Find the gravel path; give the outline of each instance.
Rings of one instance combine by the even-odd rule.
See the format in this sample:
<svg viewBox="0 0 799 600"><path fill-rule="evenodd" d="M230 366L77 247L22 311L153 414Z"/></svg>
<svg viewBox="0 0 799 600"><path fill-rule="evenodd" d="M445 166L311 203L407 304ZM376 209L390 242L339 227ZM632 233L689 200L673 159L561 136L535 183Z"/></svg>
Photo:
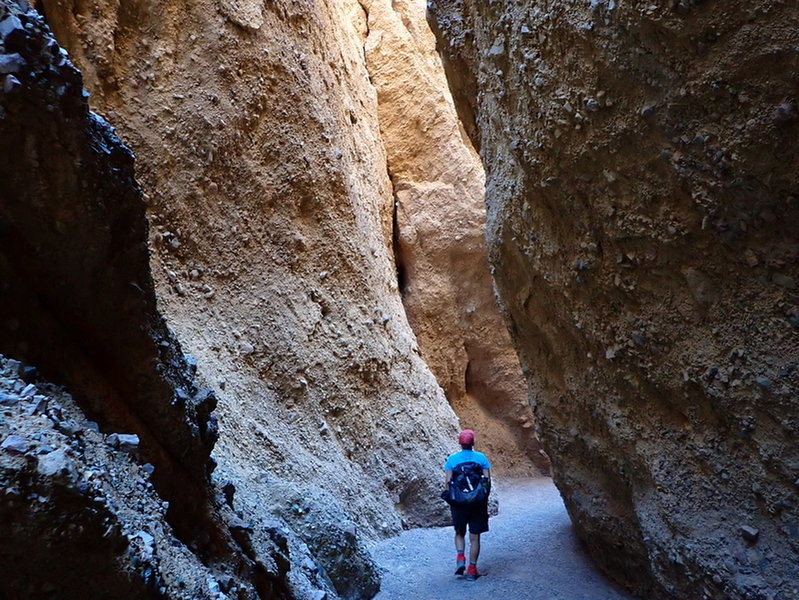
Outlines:
<svg viewBox="0 0 799 600"><path fill-rule="evenodd" d="M374 600L464 600L470 598L491 598L495 600L632 600L631 596L621 591L603 578L580 549L559 494L549 478L495 481L495 493L499 494L500 514L490 520L491 531L482 536L482 548L478 567L483 576L473 583L454 575L454 551L451 528L418 529L404 532L398 537L383 541L373 548L373 556L384 570L382 588Z"/></svg>

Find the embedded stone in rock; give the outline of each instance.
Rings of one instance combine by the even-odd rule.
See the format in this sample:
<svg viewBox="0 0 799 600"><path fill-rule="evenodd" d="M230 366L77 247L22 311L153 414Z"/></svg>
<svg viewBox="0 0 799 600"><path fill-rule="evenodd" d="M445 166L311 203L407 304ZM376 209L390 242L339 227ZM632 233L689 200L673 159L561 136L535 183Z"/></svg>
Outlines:
<svg viewBox="0 0 799 600"><path fill-rule="evenodd" d="M797 286L795 280L791 277L778 273L772 274L772 281L777 284L786 289L791 290L796 290Z"/></svg>
<svg viewBox="0 0 799 600"><path fill-rule="evenodd" d="M357 527L354 523L344 526L343 531L348 541L353 542L357 539Z"/></svg>
<svg viewBox="0 0 799 600"><path fill-rule="evenodd" d="M64 449L59 449L38 457L37 468L38 473L46 477L59 477L71 483L75 483L79 477L73 461L69 457Z"/></svg>
<svg viewBox="0 0 799 600"><path fill-rule="evenodd" d="M82 431L82 426L73 420L66 420L55 423L54 427L59 431L64 434L68 436L74 436Z"/></svg>
<svg viewBox="0 0 799 600"><path fill-rule="evenodd" d="M0 392L0 405L11 406L15 405L20 401L20 397L18 395L10 394L4 392Z"/></svg>
<svg viewBox="0 0 799 600"><path fill-rule="evenodd" d="M17 73L25 66L25 62L21 55L17 53L13 53L11 54L0 54L0 74L8 74Z"/></svg>
<svg viewBox="0 0 799 600"><path fill-rule="evenodd" d="M749 542L753 543L757 541L759 536L759 530L749 526L745 525L740 527L740 531L743 538Z"/></svg>
<svg viewBox="0 0 799 600"><path fill-rule="evenodd" d="M793 102L782 102L774 109L774 120L779 123L784 124L793 123L799 121L799 111L796 104Z"/></svg>
<svg viewBox="0 0 799 600"><path fill-rule="evenodd" d="M10 14L0 20L0 39L3 43L6 50L13 52L18 52L27 37L27 33L24 28L19 18L16 15Z"/></svg>
<svg viewBox="0 0 799 600"><path fill-rule="evenodd" d="M24 454L30 449L30 443L19 435L12 434L7 436L0 446L4 450L8 452Z"/></svg>
<svg viewBox="0 0 799 600"><path fill-rule="evenodd" d="M257 30L263 25L264 21L263 14L264 4L264 0L217 0L220 9L224 15L239 26L252 30Z"/></svg>
<svg viewBox="0 0 799 600"><path fill-rule="evenodd" d="M222 492L226 503L232 510L234 507L234 501L236 490L235 484L230 481L226 481L222 487Z"/></svg>
<svg viewBox="0 0 799 600"><path fill-rule="evenodd" d="M228 522L228 527L232 530L251 532L253 531L253 526L241 519L237 517L232 517Z"/></svg>
<svg viewBox="0 0 799 600"><path fill-rule="evenodd" d="M39 377L39 370L35 367L30 365L26 365L21 368L20 376L22 380L30 384L37 380Z"/></svg>
<svg viewBox="0 0 799 600"><path fill-rule="evenodd" d="M152 535L145 531L141 530L134 534L133 539L139 540L141 544L145 557L151 557L155 550L155 540Z"/></svg>
<svg viewBox="0 0 799 600"><path fill-rule="evenodd" d="M758 386L764 390L769 391L773 390L773 382L768 378L764 376L760 375L760 376L755 377L755 382Z"/></svg>
<svg viewBox="0 0 799 600"><path fill-rule="evenodd" d="M117 434L118 448L122 451L130 453L138 453L140 441L138 435L134 434Z"/></svg>
<svg viewBox="0 0 799 600"><path fill-rule="evenodd" d="M21 83L17 78L12 75L6 75L3 85L3 93L9 94L21 87Z"/></svg>

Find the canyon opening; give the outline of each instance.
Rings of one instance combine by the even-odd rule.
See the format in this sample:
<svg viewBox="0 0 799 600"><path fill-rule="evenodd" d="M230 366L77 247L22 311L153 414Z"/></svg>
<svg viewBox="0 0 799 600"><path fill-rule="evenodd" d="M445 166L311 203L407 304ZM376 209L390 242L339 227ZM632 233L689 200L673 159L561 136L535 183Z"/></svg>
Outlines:
<svg viewBox="0 0 799 600"><path fill-rule="evenodd" d="M457 598L503 594L512 599L796 600L799 596L799 208L799 7L780 1L653 0L650 4L608 0L165 0L0 0L0 565L0 598L329 599ZM484 536L478 581L456 577L449 506L441 499L444 463L465 427L477 431L477 445L492 461L491 530Z"/></svg>

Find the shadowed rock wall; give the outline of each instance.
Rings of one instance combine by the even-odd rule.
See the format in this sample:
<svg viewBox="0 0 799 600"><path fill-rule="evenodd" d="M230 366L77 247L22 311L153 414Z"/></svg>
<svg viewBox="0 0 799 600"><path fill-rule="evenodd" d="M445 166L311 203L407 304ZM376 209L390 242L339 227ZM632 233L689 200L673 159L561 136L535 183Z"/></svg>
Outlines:
<svg viewBox="0 0 799 600"><path fill-rule="evenodd" d="M226 526L224 512L216 504L208 476L213 467L209 457L217 435L213 393L195 386L192 369L157 311L147 252L147 226L141 192L133 176L133 157L104 120L89 111L80 75L46 28L40 15L21 2L0 1L0 254L0 351L36 365L48 376L68 385L88 416L99 422L104 431L138 435L133 450L154 467L153 480L162 498L169 502L168 520L183 544L172 538L195 564L187 545L200 559L224 564L246 582L241 589L244 596L281 594L283 574L272 561L267 544L262 548L261 565L246 557ZM27 456L3 464L4 530L16 532L4 538L1 554L13 565L25 548L38 547L27 563L4 573L2 589L13 595L21 592L20 580L60 559L56 537L78 536L84 553L69 557L72 565L82 564L84 577L92 570L91 559L110 551L121 555L125 541L117 530L105 532L114 539L99 538L105 508L90 506L106 500L85 498L92 491L89 472L74 470L74 481L61 487L38 481L31 442L23 440L25 448L3 445L2 452ZM73 439L58 438L72 452L82 452L87 442L82 427L53 401L18 389L19 362L5 372L3 406L16 406L21 397L36 400L25 416L36 422L38 445L56 430ZM109 572L109 564L98 565L97 590L124 580L122 558L119 573ZM28 502L50 502L40 510L22 511L17 503L20 490L38 491ZM71 578L58 593L65 598L83 597L92 586L79 591ZM37 535L49 527L61 532L38 543ZM75 527L62 529L64 514L76 515ZM131 583L130 594L138 594L148 582ZM30 368L21 371L29 383L38 375ZM4 437L14 431L1 416ZM71 531L92 521L89 530ZM158 586L147 593L158 595Z"/></svg>
<svg viewBox="0 0 799 600"><path fill-rule="evenodd" d="M430 6L457 106L487 169L489 257L517 346L537 403L534 410L557 482L578 533L596 561L612 576L647 598L787 599L797 596L799 433L799 224L797 70L799 66L799 9L787 2L492 2L433 0Z"/></svg>
<svg viewBox="0 0 799 600"><path fill-rule="evenodd" d="M208 422L213 401L202 415L193 399L197 392L180 350L157 313L148 262L144 208L139 189L133 177L133 157L103 120L90 112L82 93L81 76L43 29L34 12L8 16L3 24L21 24L5 40L3 62L17 61L4 77L0 142L4 185L0 207L3 327L2 350L40 366L47 373L71 384L84 398L88 408L111 427L122 427L148 435L145 446L155 463L174 470L173 477L191 477L197 484L205 480L214 433ZM183 402L173 402L178 388L182 389Z"/></svg>

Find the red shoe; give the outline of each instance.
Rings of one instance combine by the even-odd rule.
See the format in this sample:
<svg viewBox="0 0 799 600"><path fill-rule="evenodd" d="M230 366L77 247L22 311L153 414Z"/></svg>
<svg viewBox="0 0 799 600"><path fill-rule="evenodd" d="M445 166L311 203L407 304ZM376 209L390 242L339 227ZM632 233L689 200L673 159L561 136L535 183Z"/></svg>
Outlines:
<svg viewBox="0 0 799 600"><path fill-rule="evenodd" d="M455 575L462 575L466 567L466 561L464 553L458 553L456 560L456 568Z"/></svg>
<svg viewBox="0 0 799 600"><path fill-rule="evenodd" d="M466 572L466 580L470 581L474 581L480 576L477 571L476 565L470 564Z"/></svg>

